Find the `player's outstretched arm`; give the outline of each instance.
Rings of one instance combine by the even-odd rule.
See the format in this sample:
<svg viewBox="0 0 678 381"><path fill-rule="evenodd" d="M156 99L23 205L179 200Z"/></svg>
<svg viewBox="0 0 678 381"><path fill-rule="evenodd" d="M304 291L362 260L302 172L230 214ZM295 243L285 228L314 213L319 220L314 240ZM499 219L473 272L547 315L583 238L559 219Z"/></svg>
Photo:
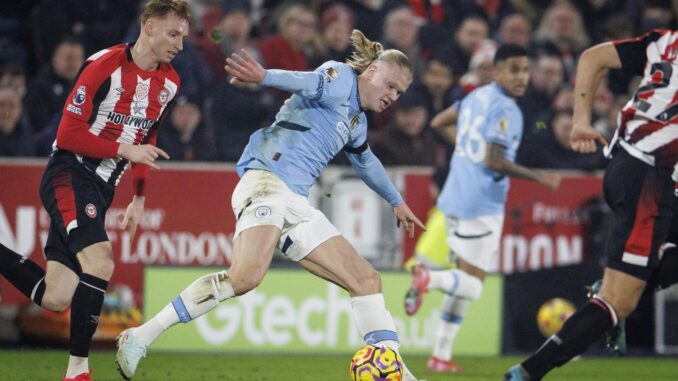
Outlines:
<svg viewBox="0 0 678 381"><path fill-rule="evenodd" d="M233 53L230 58L225 59L227 63L224 69L233 76L230 80L231 85L239 82L255 84L260 84L264 79L267 71L253 58L247 50L241 48L241 54Z"/></svg>
<svg viewBox="0 0 678 381"><path fill-rule="evenodd" d="M621 68L622 64L616 49L613 43L607 42L587 49L581 56L578 62L575 85L575 98L573 122L573 127L570 138L573 150L584 153L596 152L596 141L605 146L607 142L602 134L591 126L591 113L593 97L604 71L609 68Z"/></svg>
<svg viewBox="0 0 678 381"><path fill-rule="evenodd" d="M499 144L493 143L487 143L487 152L485 160L485 164L487 168L494 171L507 176L535 181L539 184L552 190L559 188L561 180L561 176L554 172L550 172L538 171L515 163L507 159L504 152L505 148Z"/></svg>
<svg viewBox="0 0 678 381"><path fill-rule="evenodd" d="M294 71L274 69L264 69L246 50L242 49L240 54L234 53L227 60L227 64L224 69L231 75L230 83L235 84L239 83L250 84L255 84L263 86L276 88L285 91L291 92L305 98L319 101L323 101L324 97L328 95L327 87L330 81L320 73L316 71ZM323 86L321 81L327 81Z"/></svg>
<svg viewBox="0 0 678 381"><path fill-rule="evenodd" d="M117 154L118 156L128 160L133 163L144 164L152 168L159 169L155 162L158 157L162 157L169 160L169 155L161 149L151 144L135 145L120 143Z"/></svg>

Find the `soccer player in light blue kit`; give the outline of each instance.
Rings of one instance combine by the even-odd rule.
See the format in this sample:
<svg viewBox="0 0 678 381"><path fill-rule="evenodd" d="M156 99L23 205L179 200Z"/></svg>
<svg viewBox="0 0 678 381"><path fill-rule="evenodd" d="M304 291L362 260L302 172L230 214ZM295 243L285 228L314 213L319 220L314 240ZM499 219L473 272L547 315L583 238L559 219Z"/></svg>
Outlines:
<svg viewBox="0 0 678 381"><path fill-rule="evenodd" d="M185 323L206 313L224 300L244 294L258 286L268 269L276 246L288 257L312 273L347 290L358 330L368 344L385 345L397 351L399 344L395 323L385 307L379 274L356 251L320 211L310 206L307 198L309 189L329 161L340 151L345 151L357 174L375 191L391 204L398 223L412 236L415 226L424 227L411 211L366 142L367 132L366 109L381 112L395 102L411 83L412 69L406 55L396 50L384 50L381 44L369 40L356 29L351 35L356 53L345 64L334 61L326 62L313 72L293 72L281 70L265 70L245 50L228 58L226 69L232 76L231 83L260 84L294 93L282 106L273 125L255 132L236 166L241 178L232 195L232 210L237 219L231 266L228 270L200 277L154 317L142 326L124 331L117 340L119 348L116 359L123 377L130 379L134 374L139 361L153 341L165 330L179 322ZM404 380L417 380L406 369Z"/></svg>
<svg viewBox="0 0 678 381"><path fill-rule="evenodd" d="M435 336L433 355L429 360L428 367L431 371L457 373L462 370L452 359L452 347L463 320L468 303L480 297L485 276L497 254L503 225L505 203L509 185L509 177L528 179L554 190L560 185L560 175L553 173L538 172L513 163L521 138L523 126L522 114L514 99L524 94L529 78L529 61L525 49L517 45L507 44L499 47L494 58L494 70L495 82L475 90L451 109L446 110L457 123L456 144L449 175L436 204L446 217L447 240L457 259L457 270L429 271L422 263L413 267L412 286L405 298L405 310L410 315L416 313L421 304L423 295L430 289L437 289L445 293L441 321Z"/></svg>

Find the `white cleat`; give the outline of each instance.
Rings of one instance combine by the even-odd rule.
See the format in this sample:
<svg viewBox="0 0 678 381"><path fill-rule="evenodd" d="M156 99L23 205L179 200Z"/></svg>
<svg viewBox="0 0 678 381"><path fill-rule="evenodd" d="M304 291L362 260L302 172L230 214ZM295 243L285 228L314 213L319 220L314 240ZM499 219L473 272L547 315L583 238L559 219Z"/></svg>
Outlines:
<svg viewBox="0 0 678 381"><path fill-rule="evenodd" d="M139 362L141 358L145 357L148 346L140 342L134 335L134 329L128 329L119 334L116 340L116 345L118 349L115 360L119 371L122 377L126 380L131 380L135 373Z"/></svg>

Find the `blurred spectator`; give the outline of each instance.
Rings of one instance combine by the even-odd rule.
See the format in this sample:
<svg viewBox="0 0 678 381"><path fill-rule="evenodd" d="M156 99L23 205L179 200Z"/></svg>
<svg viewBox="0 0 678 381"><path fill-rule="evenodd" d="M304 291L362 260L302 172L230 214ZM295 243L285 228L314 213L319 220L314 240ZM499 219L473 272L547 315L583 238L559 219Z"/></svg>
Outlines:
<svg viewBox="0 0 678 381"><path fill-rule="evenodd" d="M29 122L34 133L36 134L46 127L53 117L61 111L75 79L85 59L83 43L77 38L68 36L61 40L55 49L50 62L44 66L30 84L24 101Z"/></svg>
<svg viewBox="0 0 678 381"><path fill-rule="evenodd" d="M480 16L487 20L492 31L496 31L500 20L516 11L512 3L517 1L503 0L494 0L490 1L484 0L457 0L453 2L455 5L454 11L457 24L462 20L470 16L475 15Z"/></svg>
<svg viewBox="0 0 678 381"><path fill-rule="evenodd" d="M606 117L602 117L597 120L593 123L593 127L602 133L609 142L611 140L618 126L618 119L619 114L624 107L627 102L629 98L621 97L614 101L610 110Z"/></svg>
<svg viewBox="0 0 678 381"><path fill-rule="evenodd" d="M601 41L601 37L604 32L605 24L609 18L622 15L626 4L629 0L571 0L573 5L577 8L589 37L594 41Z"/></svg>
<svg viewBox="0 0 678 381"><path fill-rule="evenodd" d="M510 43L519 45L527 49L530 47L531 34L531 25L527 17L519 13L516 13L503 18L500 24L498 34L498 41L502 44Z"/></svg>
<svg viewBox="0 0 678 381"><path fill-rule="evenodd" d="M104 48L120 43L123 39L131 22L135 20L139 0L43 0L38 6L34 13L33 31L37 45L35 50L40 61L44 63L51 57L55 48L66 35L76 35L82 38L86 54L91 54Z"/></svg>
<svg viewBox="0 0 678 381"><path fill-rule="evenodd" d="M219 83L228 76L224 69L225 61L232 53L241 49L246 49L256 60L262 59L257 46L257 41L251 37L252 27L252 21L250 17L250 10L251 8L249 0L230 0L223 3L223 15L212 34L211 39L202 39L198 41L198 46L211 70L216 83Z"/></svg>
<svg viewBox="0 0 678 381"><path fill-rule="evenodd" d="M635 32L632 20L625 15L621 14L613 15L606 19L601 28L601 41L610 41L622 39L629 39L635 37Z"/></svg>
<svg viewBox="0 0 678 381"><path fill-rule="evenodd" d="M32 137L32 133L26 124L22 122L22 105L20 96L12 87L0 87L0 156L32 156L36 153Z"/></svg>
<svg viewBox="0 0 678 381"><path fill-rule="evenodd" d="M5 6L0 6L0 66L4 66L10 64L25 67L28 63L28 53L26 47L23 43L27 39L24 35L25 32L24 21L19 15L23 12L22 16L26 17L31 10L27 9L17 11L15 15L11 15L12 12ZM17 2L13 2L14 7L18 6ZM20 3L25 6L24 2Z"/></svg>
<svg viewBox="0 0 678 381"><path fill-rule="evenodd" d="M269 37L261 42L260 49L264 62L264 67L268 69L301 70L309 70L307 55L311 53L313 41L316 37L316 27L317 22L315 13L308 7L300 3L287 3L284 4L277 22L277 26L278 34Z"/></svg>
<svg viewBox="0 0 678 381"><path fill-rule="evenodd" d="M355 17L355 27L363 32L368 39L375 41L380 41L383 33L383 25L386 14L392 9L403 5L403 0L339 0L345 5L351 9Z"/></svg>
<svg viewBox="0 0 678 381"><path fill-rule="evenodd" d="M427 101L427 110L429 119L451 105L452 103L452 95L451 90L454 84L454 77L452 69L447 62L440 58L434 56L427 61L426 68L422 77L422 89L423 95Z"/></svg>
<svg viewBox="0 0 678 381"><path fill-rule="evenodd" d="M401 96L395 106L397 108L393 119L381 136L377 137L371 145L374 152L385 165L409 165L432 166L435 162L435 143L432 131L425 129L428 118L427 108L424 96L417 91L411 90Z"/></svg>
<svg viewBox="0 0 678 381"><path fill-rule="evenodd" d="M192 19L190 24L190 28L195 37L202 38L202 37L209 38L209 34L214 26L215 27L221 17L221 7L227 3L238 2L238 0L187 0L191 10L192 15Z"/></svg>
<svg viewBox="0 0 678 381"><path fill-rule="evenodd" d="M549 109L556 93L564 82L565 76L563 62L559 56L551 54L541 54L532 63L530 83L525 94L518 102L525 116L525 125L527 131L533 124L534 118Z"/></svg>
<svg viewBox="0 0 678 381"><path fill-rule="evenodd" d="M201 105L212 90L215 83L214 78L212 73L200 52L190 40L185 40L183 44L183 50L178 53L171 63L181 78L181 95L185 97L191 102ZM224 72L223 65L222 66L222 72Z"/></svg>
<svg viewBox="0 0 678 381"><path fill-rule="evenodd" d="M645 2L644 3L641 12L641 16L639 21L638 30L641 33L645 33L655 29L673 29L675 20L671 7L671 0L650 0Z"/></svg>
<svg viewBox="0 0 678 381"><path fill-rule="evenodd" d="M21 67L13 64L6 64L2 69L0 73L0 87L10 87L14 89L20 96L23 99L27 91L26 74L25 70Z"/></svg>
<svg viewBox="0 0 678 381"><path fill-rule="evenodd" d="M278 33L263 40L260 45L260 50L263 60L262 65L267 69L280 69L296 71L309 71L308 59L312 54L314 41L317 37L316 28L316 16L311 9L301 3L284 3L277 21ZM274 94L279 106L288 97L289 93L274 89L267 90Z"/></svg>
<svg viewBox="0 0 678 381"><path fill-rule="evenodd" d="M634 38L635 32L633 22L625 15L619 14L608 17L605 21L602 27L601 36L601 41L610 41ZM630 93L630 84L634 77L633 73L620 69L613 69L608 72L610 90L615 94L620 94L624 95Z"/></svg>
<svg viewBox="0 0 678 381"><path fill-rule="evenodd" d="M455 76L460 76L468 72L470 59L472 54L489 35L489 28L487 23L484 19L475 16L464 19L454 34L454 41L442 48L447 51L447 55L451 60L451 64Z"/></svg>
<svg viewBox="0 0 678 381"><path fill-rule="evenodd" d="M478 87L491 83L494 79L493 73L494 67L493 61L497 46L494 41L489 39L482 42L474 52L471 58L468 72L459 79L459 83L453 94L454 101L461 99L466 95Z"/></svg>
<svg viewBox="0 0 678 381"><path fill-rule="evenodd" d="M344 62L351 54L352 48L350 36L355 24L354 16L351 10L347 7L341 4L335 4L324 10L321 16L321 39L320 44L321 54L315 57L311 67L314 68L326 61L333 60L340 62Z"/></svg>
<svg viewBox="0 0 678 381"><path fill-rule="evenodd" d="M570 144L570 134L572 130L572 110L563 110L555 112L549 126L544 126L534 133L533 138L521 144L516 160L519 164L536 168L563 169L577 169L590 171L605 168L606 160L600 150L590 154L583 154L573 151Z"/></svg>
<svg viewBox="0 0 678 381"><path fill-rule="evenodd" d="M561 56L565 65L566 71L570 77L574 74L575 64L575 60L581 52L589 46L590 41L583 24L581 16L576 8L568 0L557 0L547 9L536 31L535 38L538 42L546 48L557 51Z"/></svg>
<svg viewBox="0 0 678 381"><path fill-rule="evenodd" d="M603 76L600 81L599 85L594 95L592 107L593 116L593 121L594 121L600 118L607 118L609 114L612 110L614 103L614 97L608 87L608 78L605 76Z"/></svg>
<svg viewBox="0 0 678 381"><path fill-rule="evenodd" d="M549 113L552 110L572 110L574 107L574 89L572 85L568 84L562 84L558 89L555 94L551 105L549 109ZM551 119L550 115L549 117L543 119Z"/></svg>
<svg viewBox="0 0 678 381"><path fill-rule="evenodd" d="M170 160L183 161L204 161L214 159L214 153L209 141L205 134L205 129L202 118L202 113L197 105L188 101L183 97L177 100L177 103L171 111L170 117L159 130L158 135L158 147L166 151L170 155Z"/></svg>
<svg viewBox="0 0 678 381"><path fill-rule="evenodd" d="M408 6L402 6L397 8L392 9L386 16L384 24L384 31L382 41L386 49L391 48L399 50L408 57L413 68L413 76L415 80L418 80L424 69L425 63L418 37L420 21Z"/></svg>
<svg viewBox="0 0 678 381"><path fill-rule="evenodd" d="M273 122L276 110L275 101L271 93L260 87L244 84L231 85L226 79L217 87L211 100L208 104L207 111L209 118L208 122L213 132L219 160L233 162L238 160L252 133L260 128L267 127Z"/></svg>

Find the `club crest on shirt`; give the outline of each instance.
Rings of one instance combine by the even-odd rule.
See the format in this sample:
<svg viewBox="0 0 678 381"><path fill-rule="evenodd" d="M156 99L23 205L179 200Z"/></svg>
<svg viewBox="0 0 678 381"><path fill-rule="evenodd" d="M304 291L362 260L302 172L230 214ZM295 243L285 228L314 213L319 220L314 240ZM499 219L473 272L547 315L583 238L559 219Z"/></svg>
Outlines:
<svg viewBox="0 0 678 381"><path fill-rule="evenodd" d="M508 128L508 121L506 118L502 118L499 122L499 130L502 132L507 132Z"/></svg>
<svg viewBox="0 0 678 381"><path fill-rule="evenodd" d="M137 100L141 100L145 99L148 95L149 91L149 87L147 84L143 83L138 83L135 92L135 99Z"/></svg>
<svg viewBox="0 0 678 381"><path fill-rule="evenodd" d="M255 211L255 213L254 213L257 218L263 218L267 217L271 215L271 210L269 207L265 206L259 206Z"/></svg>
<svg viewBox="0 0 678 381"><path fill-rule="evenodd" d="M339 73L334 67L327 67L324 72L326 76L327 76L329 80L335 79L338 77Z"/></svg>
<svg viewBox="0 0 678 381"><path fill-rule="evenodd" d="M88 217L93 218L95 218L97 215L97 211L96 206L91 203L88 203L85 208L85 211Z"/></svg>
<svg viewBox="0 0 678 381"><path fill-rule="evenodd" d="M169 97L169 90L168 90L164 88L159 92L157 100L162 105L163 105L168 101Z"/></svg>
<svg viewBox="0 0 678 381"><path fill-rule="evenodd" d="M86 90L85 86L79 86L73 98L73 104L77 105L78 106L82 105L85 102L86 98Z"/></svg>
<svg viewBox="0 0 678 381"><path fill-rule="evenodd" d="M351 119L350 124L350 129L353 130L359 121L360 119L360 114L357 114Z"/></svg>

